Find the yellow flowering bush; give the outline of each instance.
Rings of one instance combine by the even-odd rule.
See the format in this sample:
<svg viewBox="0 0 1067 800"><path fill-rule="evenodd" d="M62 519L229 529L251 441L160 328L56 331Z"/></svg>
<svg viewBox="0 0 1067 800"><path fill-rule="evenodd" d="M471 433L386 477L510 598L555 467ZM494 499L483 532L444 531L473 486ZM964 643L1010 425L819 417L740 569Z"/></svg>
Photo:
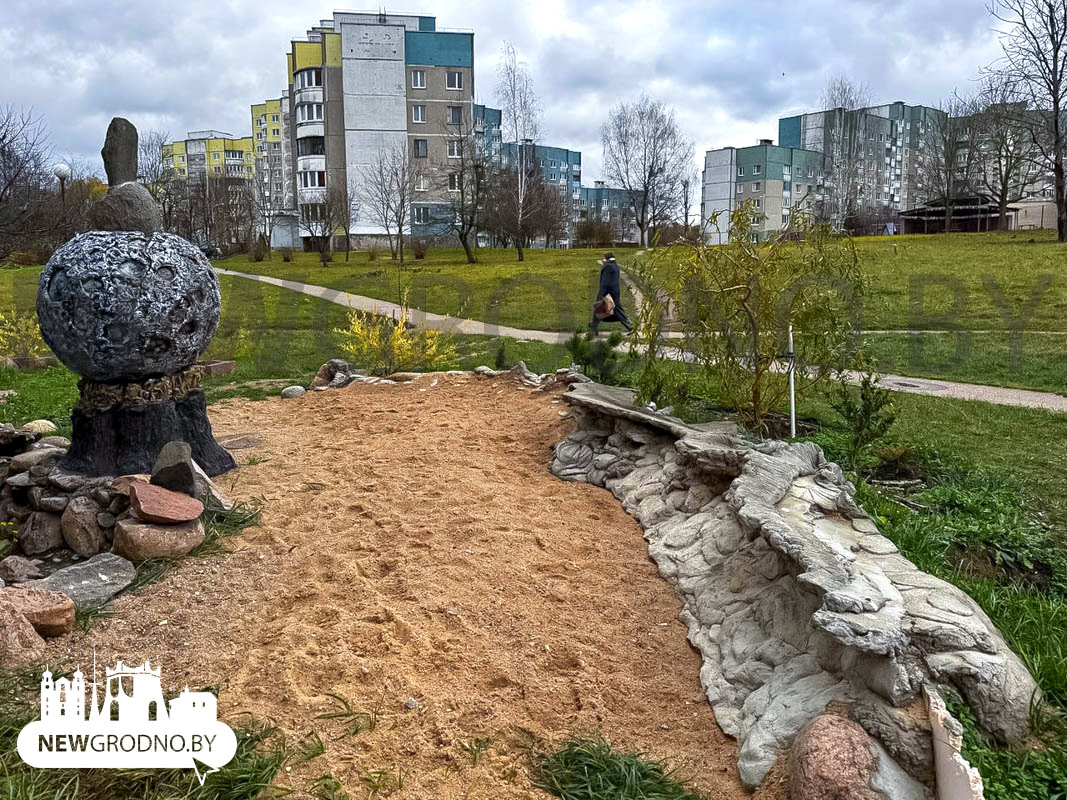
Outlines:
<svg viewBox="0 0 1067 800"><path fill-rule="evenodd" d="M42 338L36 314L15 314L6 316L0 311L0 357L17 358L26 358L41 357L49 355L50 351Z"/></svg>
<svg viewBox="0 0 1067 800"><path fill-rule="evenodd" d="M341 349L355 367L365 369L372 375L384 376L401 371L429 371L450 368L456 364L458 357L452 337L440 331L423 327L417 327L409 323L409 310L405 302L399 320L355 310L349 314L348 327L335 330L342 340Z"/></svg>

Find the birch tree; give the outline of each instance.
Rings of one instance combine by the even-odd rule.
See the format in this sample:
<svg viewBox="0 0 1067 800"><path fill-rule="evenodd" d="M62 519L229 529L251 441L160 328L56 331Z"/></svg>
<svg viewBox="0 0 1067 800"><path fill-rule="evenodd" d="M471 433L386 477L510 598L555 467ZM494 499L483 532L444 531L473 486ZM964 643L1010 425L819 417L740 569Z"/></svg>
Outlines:
<svg viewBox="0 0 1067 800"><path fill-rule="evenodd" d="M974 103L968 99L954 96L940 104L927 121L918 158L918 170L919 188L929 201L936 200L944 202L944 231L950 233L955 202L973 190L979 151L975 146L974 128L976 120Z"/></svg>
<svg viewBox="0 0 1067 800"><path fill-rule="evenodd" d="M863 165L866 159L866 142L868 135L867 115L862 111L871 105L870 89L866 85L854 83L844 76L837 76L830 79L823 92L822 103L824 110L823 141L820 148L825 156L826 183L829 190L823 203L822 216L836 229L841 230L858 215L859 196L863 180Z"/></svg>
<svg viewBox="0 0 1067 800"><path fill-rule="evenodd" d="M1020 100L1014 89L999 76L991 75L984 81L977 101L978 105L975 122L978 153L975 174L976 187L993 198L999 208L999 229L1008 229L1008 206L1023 198L1028 187L1041 177L1040 160L1027 127L1027 118L1030 113L1025 100Z"/></svg>
<svg viewBox="0 0 1067 800"><path fill-rule="evenodd" d="M541 107L525 64L518 61L514 48L509 44L504 44L498 66L497 98L501 106L502 133L505 140L515 143L516 163L503 171L510 173L496 183L497 201L502 206L495 211L516 247L519 262L524 260L524 248L530 235L531 221L537 214L537 183L541 177L533 157L534 146L540 135Z"/></svg>

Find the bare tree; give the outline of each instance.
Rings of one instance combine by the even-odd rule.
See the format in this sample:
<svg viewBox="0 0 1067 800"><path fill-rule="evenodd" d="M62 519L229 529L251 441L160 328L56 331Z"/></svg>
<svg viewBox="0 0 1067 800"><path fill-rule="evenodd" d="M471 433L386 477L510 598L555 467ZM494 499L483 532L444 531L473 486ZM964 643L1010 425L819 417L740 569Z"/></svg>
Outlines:
<svg viewBox="0 0 1067 800"><path fill-rule="evenodd" d="M680 193L683 229L685 238L689 239L690 223L690 210L695 200L699 205L699 201L696 197L700 189L700 178L699 173L692 169L687 169L680 181Z"/></svg>
<svg viewBox="0 0 1067 800"><path fill-rule="evenodd" d="M631 105L622 103L610 112L608 121L602 126L602 141L606 176L627 191L643 246L649 243L648 230L657 220L669 218L678 204L681 180L693 159L693 144L683 136L671 110L643 95L639 100Z"/></svg>
<svg viewBox="0 0 1067 800"><path fill-rule="evenodd" d="M58 221L41 212L53 198L52 153L44 120L30 109L8 105L0 107L0 258L36 239L50 236Z"/></svg>
<svg viewBox="0 0 1067 800"><path fill-rule="evenodd" d="M383 228L389 241L393 259L399 258L401 265L404 260L404 234L410 227L410 219L416 189L424 183L425 177L417 160L409 156L406 144L399 144L392 147L380 149L369 166L363 170L360 196L372 220Z"/></svg>
<svg viewBox="0 0 1067 800"><path fill-rule="evenodd" d="M442 177L443 187L449 198L451 216L449 223L452 230L456 233L465 252L468 264L473 264L477 262L472 246L472 236L476 237L479 226L483 224L485 208L490 190L490 168L482 143L464 117L464 121L455 127L453 142L455 156L449 159L451 171Z"/></svg>
<svg viewBox="0 0 1067 800"><path fill-rule="evenodd" d="M319 254L321 263L325 264L331 260L332 240L337 231L343 229L349 210L346 187L337 185L304 195L304 199L308 201L300 203L300 213L301 223L307 231L314 247Z"/></svg>
<svg viewBox="0 0 1067 800"><path fill-rule="evenodd" d="M864 84L857 84L842 75L830 79L823 92L822 103L824 109L823 142L812 144L823 152L825 160L826 199L823 204L822 215L834 228L842 229L857 215L866 155L868 132L866 108L871 105L870 89Z"/></svg>
<svg viewBox="0 0 1067 800"><path fill-rule="evenodd" d="M935 113L929 116L920 144L918 159L919 188L928 201L944 202L944 232L950 232L955 201L972 191L978 159L978 150L974 145L975 106L972 100L955 95L939 105Z"/></svg>
<svg viewBox="0 0 1067 800"><path fill-rule="evenodd" d="M272 157L266 156L260 160L260 165L255 177L251 179L250 194L254 222L257 234L262 234L266 241L268 261L272 258L272 250L273 232L282 214L286 209L286 195L284 189L284 173L280 162L275 162Z"/></svg>
<svg viewBox="0 0 1067 800"><path fill-rule="evenodd" d="M1067 179L1064 162L1067 145L1067 120L1063 117L1067 110L1067 0L992 0L988 10L1000 24L998 31L1004 57L990 67L1032 109L1025 122L1044 168L1052 173L1057 214L1058 241L1067 242Z"/></svg>
<svg viewBox="0 0 1067 800"><path fill-rule="evenodd" d="M977 111L974 122L978 150L975 168L975 185L981 191L990 195L997 203L999 211L999 229L1008 229L1008 206L1024 197L1027 188L1040 177L1039 157L1025 121L1029 114L1025 100L1020 100L1012 86L999 75L988 75L983 82L977 101Z"/></svg>
<svg viewBox="0 0 1067 800"><path fill-rule="evenodd" d="M507 175L497 182L498 204L504 201L497 210L504 228L516 246L519 262L524 260L523 248L527 243L532 219L538 212L536 205L540 175L533 157L535 144L540 134L541 107L525 65L517 60L514 48L509 44L504 44L498 66L497 96L501 105L503 137L515 145L516 163L506 170Z"/></svg>
<svg viewBox="0 0 1067 800"><path fill-rule="evenodd" d="M164 155L164 148L170 140L169 132L152 130L138 134L138 178L157 202L160 202L160 195L173 177L173 171L168 159Z"/></svg>
<svg viewBox="0 0 1067 800"><path fill-rule="evenodd" d="M345 232L346 246L345 261L349 261L351 249L352 230L360 215L362 204L361 194L359 184L356 178L350 176L348 181L346 199L347 213L343 215L342 226Z"/></svg>

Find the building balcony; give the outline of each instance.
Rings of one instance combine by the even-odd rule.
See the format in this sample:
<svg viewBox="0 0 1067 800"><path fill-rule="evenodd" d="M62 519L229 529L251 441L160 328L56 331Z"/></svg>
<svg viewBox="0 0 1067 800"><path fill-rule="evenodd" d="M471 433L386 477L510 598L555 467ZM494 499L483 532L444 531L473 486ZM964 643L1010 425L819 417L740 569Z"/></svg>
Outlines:
<svg viewBox="0 0 1067 800"><path fill-rule="evenodd" d="M323 103L323 87L307 87L309 88L297 89L294 92L294 96L295 104L310 103Z"/></svg>
<svg viewBox="0 0 1067 800"><path fill-rule="evenodd" d="M320 137L324 136L324 124L322 120L310 122L298 122L296 128L296 139L312 136Z"/></svg>
<svg viewBox="0 0 1067 800"><path fill-rule="evenodd" d="M301 172L308 171L326 171L326 159L324 155L309 155L307 156L298 156L297 161L297 170Z"/></svg>

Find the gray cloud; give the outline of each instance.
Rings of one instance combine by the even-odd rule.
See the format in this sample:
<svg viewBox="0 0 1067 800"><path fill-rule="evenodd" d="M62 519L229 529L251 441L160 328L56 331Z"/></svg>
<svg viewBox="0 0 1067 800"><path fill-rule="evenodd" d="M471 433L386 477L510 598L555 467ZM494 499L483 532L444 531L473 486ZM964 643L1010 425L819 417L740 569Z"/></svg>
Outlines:
<svg viewBox="0 0 1067 800"><path fill-rule="evenodd" d="M600 177L600 126L612 106L644 92L674 107L687 135L695 141L698 162L709 147L752 144L757 137L777 137L777 117L817 107L826 78L839 72L870 85L875 100L932 104L973 80L979 68L998 56L995 36L981 0L830 1L729 3L674 0L587 3L576 0L550 0L506 6L482 0L436 0L421 10L437 16L439 27L474 28L478 101L494 104L495 64L504 41L510 42L528 64L543 102L545 142L583 151L585 181ZM14 0L0 25L0 71L7 76L3 101L32 107L45 116L57 154L82 159L99 168L98 152L109 118L124 115L141 128L166 130L176 137L196 128L218 128L242 136L250 130L249 105L277 95L284 84L287 45L333 9L271 0L188 0L179 6L123 0L46 3Z"/></svg>

